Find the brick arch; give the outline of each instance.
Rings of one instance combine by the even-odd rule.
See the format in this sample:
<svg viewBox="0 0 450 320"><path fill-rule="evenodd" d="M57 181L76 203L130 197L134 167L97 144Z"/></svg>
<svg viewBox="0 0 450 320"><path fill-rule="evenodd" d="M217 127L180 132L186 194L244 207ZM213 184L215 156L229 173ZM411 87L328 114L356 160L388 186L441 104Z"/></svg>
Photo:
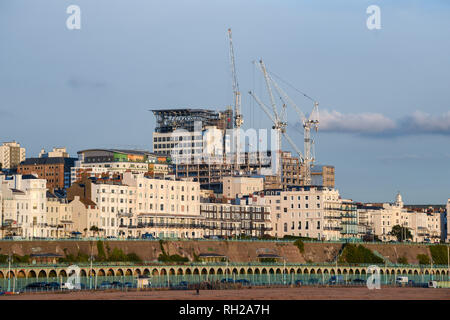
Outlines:
<svg viewBox="0 0 450 320"><path fill-rule="evenodd" d="M105 276L105 273L104 269L99 269L98 272L98 276Z"/></svg>
<svg viewBox="0 0 450 320"><path fill-rule="evenodd" d="M259 275L260 273L261 275L261 270L259 268L255 268L254 273L255 274Z"/></svg>
<svg viewBox="0 0 450 320"><path fill-rule="evenodd" d="M220 273L220 275L224 273L223 272L222 268L218 268L217 271L218 276Z"/></svg>
<svg viewBox="0 0 450 320"><path fill-rule="evenodd" d="M348 273L347 269L344 268L342 271L342 274L347 274Z"/></svg>
<svg viewBox="0 0 450 320"><path fill-rule="evenodd" d="M93 269L91 269L87 272L89 272L89 276L96 276L97 272Z"/></svg>
<svg viewBox="0 0 450 320"><path fill-rule="evenodd" d="M408 275L412 275L413 273L414 272L410 269L408 272Z"/></svg>
<svg viewBox="0 0 450 320"><path fill-rule="evenodd" d="M289 271L290 274L295 274L295 269L291 268Z"/></svg>
<svg viewBox="0 0 450 320"><path fill-rule="evenodd" d="M366 274L366 270L364 269L361 270L361 275L365 275Z"/></svg>
<svg viewBox="0 0 450 320"><path fill-rule="evenodd" d="M152 271L152 275L154 276L158 276L159 274L159 272L155 267Z"/></svg>
<svg viewBox="0 0 450 320"><path fill-rule="evenodd" d="M81 269L80 272L80 277L86 277L87 275L87 273L85 269Z"/></svg>
<svg viewBox="0 0 450 320"><path fill-rule="evenodd" d="M126 276L132 276L133 275L133 271L131 269L127 269L125 273Z"/></svg>
<svg viewBox="0 0 450 320"><path fill-rule="evenodd" d="M215 273L215 272L214 268L210 268L209 273L210 275L214 275Z"/></svg>
<svg viewBox="0 0 450 320"><path fill-rule="evenodd" d="M49 277L53 278L57 277L57 273L56 270L53 269L49 271L48 276Z"/></svg>
<svg viewBox="0 0 450 320"><path fill-rule="evenodd" d="M253 270L250 268L247 269L247 274L253 274Z"/></svg>
<svg viewBox="0 0 450 320"><path fill-rule="evenodd" d="M208 274L208 270L205 268L204 267L201 271L202 276L203 275L207 275Z"/></svg>
<svg viewBox="0 0 450 320"><path fill-rule="evenodd" d="M302 272L301 268L298 268L296 272L298 274L302 274Z"/></svg>
<svg viewBox="0 0 450 320"><path fill-rule="evenodd" d="M134 271L134 275L137 276L141 275L142 273L140 268L136 268Z"/></svg>
<svg viewBox="0 0 450 320"><path fill-rule="evenodd" d="M241 275L245 275L246 273L244 268L242 268L239 270L239 274Z"/></svg>
<svg viewBox="0 0 450 320"><path fill-rule="evenodd" d="M200 273L198 268L195 268L193 272L194 275L199 275L199 273Z"/></svg>
<svg viewBox="0 0 450 320"><path fill-rule="evenodd" d="M145 268L143 272L144 275L150 275L150 270L147 268Z"/></svg>
<svg viewBox="0 0 450 320"><path fill-rule="evenodd" d="M34 270L30 270L28 273L27 278L36 278L37 276L35 271ZM3 278L3 272L0 271L1 275L0 278Z"/></svg>
<svg viewBox="0 0 450 320"><path fill-rule="evenodd" d="M262 274L268 274L267 269L265 268L262 269Z"/></svg>
<svg viewBox="0 0 450 320"><path fill-rule="evenodd" d="M303 274L309 274L309 271L306 267L303 271Z"/></svg>
<svg viewBox="0 0 450 320"><path fill-rule="evenodd" d="M109 276L114 276L114 270L110 268L110 269L107 270L106 275Z"/></svg>
<svg viewBox="0 0 450 320"><path fill-rule="evenodd" d="M182 268L178 268L177 273L177 275L183 275L184 273Z"/></svg>
<svg viewBox="0 0 450 320"><path fill-rule="evenodd" d="M123 276L124 274L123 270L120 268L116 270L116 276Z"/></svg>
<svg viewBox="0 0 450 320"><path fill-rule="evenodd" d="M20 270L17 274L17 278L26 278L26 274L24 270Z"/></svg>
<svg viewBox="0 0 450 320"><path fill-rule="evenodd" d="M41 278L46 278L47 276L47 274L45 270L40 270L38 274L38 277Z"/></svg>
<svg viewBox="0 0 450 320"><path fill-rule="evenodd" d="M360 270L358 269L356 269L355 272L356 275L359 275L360 274Z"/></svg>
<svg viewBox="0 0 450 320"><path fill-rule="evenodd" d="M316 270L313 268L312 267L309 271L310 273L308 274L316 274Z"/></svg>
<svg viewBox="0 0 450 320"><path fill-rule="evenodd" d="M270 268L269 270L269 274L274 274L275 272L273 268Z"/></svg>
<svg viewBox="0 0 450 320"><path fill-rule="evenodd" d="M233 268L232 273L232 274L236 274L237 276L238 272L237 268Z"/></svg>
<svg viewBox="0 0 450 320"><path fill-rule="evenodd" d="M164 268L163 267L160 271L160 276L167 275L167 270Z"/></svg>
<svg viewBox="0 0 450 320"><path fill-rule="evenodd" d="M322 270L320 268L317 270L317 274L322 274Z"/></svg>

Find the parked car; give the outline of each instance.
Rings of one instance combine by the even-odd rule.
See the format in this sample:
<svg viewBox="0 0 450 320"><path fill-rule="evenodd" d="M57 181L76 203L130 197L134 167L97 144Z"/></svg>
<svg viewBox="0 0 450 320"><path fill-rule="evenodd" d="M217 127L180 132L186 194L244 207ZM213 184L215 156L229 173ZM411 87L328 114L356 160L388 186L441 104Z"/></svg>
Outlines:
<svg viewBox="0 0 450 320"><path fill-rule="evenodd" d="M21 290L22 292L29 291L41 291L45 290L46 282L35 282L27 285Z"/></svg>
<svg viewBox="0 0 450 320"><path fill-rule="evenodd" d="M353 284L365 284L366 282L366 280L358 278L354 279L352 281Z"/></svg>
<svg viewBox="0 0 450 320"><path fill-rule="evenodd" d="M339 275L337 276L331 276L329 280L328 279L328 284L331 285L345 284L345 282L343 276Z"/></svg>
<svg viewBox="0 0 450 320"><path fill-rule="evenodd" d="M251 283L249 280L245 279L239 279L234 282L239 283L241 283L243 285L250 285Z"/></svg>
<svg viewBox="0 0 450 320"><path fill-rule="evenodd" d="M100 290L110 289L112 288L112 284L110 282L106 281L105 281L101 283L99 287Z"/></svg>
<svg viewBox="0 0 450 320"><path fill-rule="evenodd" d="M64 290L81 290L85 289L85 285L81 283L80 282L78 288L77 285L73 283L69 282L68 282L61 284L61 289Z"/></svg>
<svg viewBox="0 0 450 320"><path fill-rule="evenodd" d="M125 282L123 285L124 288L134 288L137 286L131 282Z"/></svg>
<svg viewBox="0 0 450 320"><path fill-rule="evenodd" d="M189 285L188 282L184 281L179 282L181 283L175 284L171 284L170 288L176 290L187 290L189 289Z"/></svg>
<svg viewBox="0 0 450 320"><path fill-rule="evenodd" d="M409 281L408 282L408 277L404 276L400 276L396 278L395 283L398 285L402 286L407 285Z"/></svg>
<svg viewBox="0 0 450 320"><path fill-rule="evenodd" d="M114 288L122 288L123 286L123 284L119 281L114 281L111 283L111 287Z"/></svg>
<svg viewBox="0 0 450 320"><path fill-rule="evenodd" d="M47 289L45 290L54 291L59 290L61 289L61 285L57 282L49 282L51 283L46 283L44 287Z"/></svg>
<svg viewBox="0 0 450 320"><path fill-rule="evenodd" d="M439 287L437 285L437 281L429 281L428 284L428 288L435 288Z"/></svg>

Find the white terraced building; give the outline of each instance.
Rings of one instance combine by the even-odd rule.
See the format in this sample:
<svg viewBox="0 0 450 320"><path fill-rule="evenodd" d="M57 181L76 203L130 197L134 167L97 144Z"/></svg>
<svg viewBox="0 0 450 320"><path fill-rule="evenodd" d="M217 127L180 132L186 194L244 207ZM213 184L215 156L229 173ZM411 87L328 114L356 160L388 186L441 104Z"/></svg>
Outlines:
<svg viewBox="0 0 450 320"><path fill-rule="evenodd" d="M438 212L428 213L424 211L416 211L408 210L405 206L399 192L394 203L384 203L380 205L370 204L366 204L363 209L358 209L359 220L365 224L368 229L372 230L373 234L383 241L397 241L397 238L391 234L392 228L396 225L410 229L413 238L410 241L417 242L439 242L442 236L442 215Z"/></svg>
<svg viewBox="0 0 450 320"><path fill-rule="evenodd" d="M266 204L270 205L271 211L272 236L281 238L287 235L306 237L322 240L338 240L344 238L357 236L357 219L355 211L350 204L348 208L340 198L338 190L331 188L310 186L312 187L293 187L282 190L265 190ZM341 224L343 217L350 222L344 228Z"/></svg>
<svg viewBox="0 0 450 320"><path fill-rule="evenodd" d="M14 175L10 176L0 175L0 214L2 218L2 223L7 226L1 233L3 238L6 234L20 236L25 238L38 237L49 237L49 230L47 227L47 218L46 179L39 179L32 175Z"/></svg>

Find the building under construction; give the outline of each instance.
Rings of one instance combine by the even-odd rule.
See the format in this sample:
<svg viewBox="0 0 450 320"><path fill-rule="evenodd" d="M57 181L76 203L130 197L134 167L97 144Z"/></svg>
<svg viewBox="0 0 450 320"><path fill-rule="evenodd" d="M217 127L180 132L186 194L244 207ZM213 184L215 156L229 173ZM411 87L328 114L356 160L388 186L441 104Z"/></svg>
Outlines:
<svg viewBox="0 0 450 320"><path fill-rule="evenodd" d="M237 169L233 161L233 155L227 154L226 150L226 129L233 129L233 112L230 107L223 111L216 111L204 109L177 109L151 110L156 118L156 126L153 135L153 151L157 154L171 157L174 171L179 178L193 178L201 183L203 188L221 191L222 187L222 177L236 174L236 170L241 174L259 174L263 168L271 168L271 156L270 151L266 153L254 152L250 153L246 152L241 153L241 162Z"/></svg>

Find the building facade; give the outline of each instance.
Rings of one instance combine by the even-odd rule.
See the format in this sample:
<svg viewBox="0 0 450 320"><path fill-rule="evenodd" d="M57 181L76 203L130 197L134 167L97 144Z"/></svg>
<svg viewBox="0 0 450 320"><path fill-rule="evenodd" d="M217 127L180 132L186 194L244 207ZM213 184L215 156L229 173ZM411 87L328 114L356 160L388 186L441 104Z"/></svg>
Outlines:
<svg viewBox="0 0 450 320"><path fill-rule="evenodd" d="M127 171L135 173L149 173L149 164L156 163L156 156L148 151L112 149L90 149L88 150L83 150L78 152L78 158L71 170L71 179L72 183L82 178L83 174L92 177L99 177L107 175L111 177L118 174L122 174Z"/></svg>
<svg viewBox="0 0 450 320"><path fill-rule="evenodd" d="M227 177L223 177L223 196L229 199L233 199L240 195L250 195L256 192L264 190L264 178L260 177L229 176Z"/></svg>
<svg viewBox="0 0 450 320"><path fill-rule="evenodd" d="M25 148L21 147L20 144L15 141L11 142L4 142L0 147L0 168L9 170L12 169L16 169L21 162L25 160L25 156L26 152Z"/></svg>
<svg viewBox="0 0 450 320"><path fill-rule="evenodd" d="M64 189L69 187L71 183L71 168L75 165L76 158L62 157L42 157L40 158L29 158L19 164L17 170L19 174L29 175L30 174L36 174L41 179L46 179L46 184L48 189Z"/></svg>
<svg viewBox="0 0 450 320"><path fill-rule="evenodd" d="M340 199L338 190L332 188L318 187L305 187L294 187L283 190L265 190L266 203L270 204L271 210L272 236L280 238L288 235L306 237L321 240L338 240L344 238L357 237L349 231L356 229L350 225L346 227L345 236L341 225L343 216L349 215L348 222L355 222L357 219L354 205L344 205L342 200Z"/></svg>
<svg viewBox="0 0 450 320"><path fill-rule="evenodd" d="M31 175L16 175L8 176L4 175L0 177L0 192L2 196L1 210L2 224L5 228L2 230L3 236L12 235L20 236L24 238L49 237L50 235L47 226L47 216L46 181L43 179L39 179L35 176Z"/></svg>
<svg viewBox="0 0 450 320"><path fill-rule="evenodd" d="M201 203L201 213L204 218L204 232L206 237L237 237L241 236L256 237L262 237L269 234L272 231L270 211L270 206L266 205L264 199L254 195L247 197L237 198L234 203Z"/></svg>

